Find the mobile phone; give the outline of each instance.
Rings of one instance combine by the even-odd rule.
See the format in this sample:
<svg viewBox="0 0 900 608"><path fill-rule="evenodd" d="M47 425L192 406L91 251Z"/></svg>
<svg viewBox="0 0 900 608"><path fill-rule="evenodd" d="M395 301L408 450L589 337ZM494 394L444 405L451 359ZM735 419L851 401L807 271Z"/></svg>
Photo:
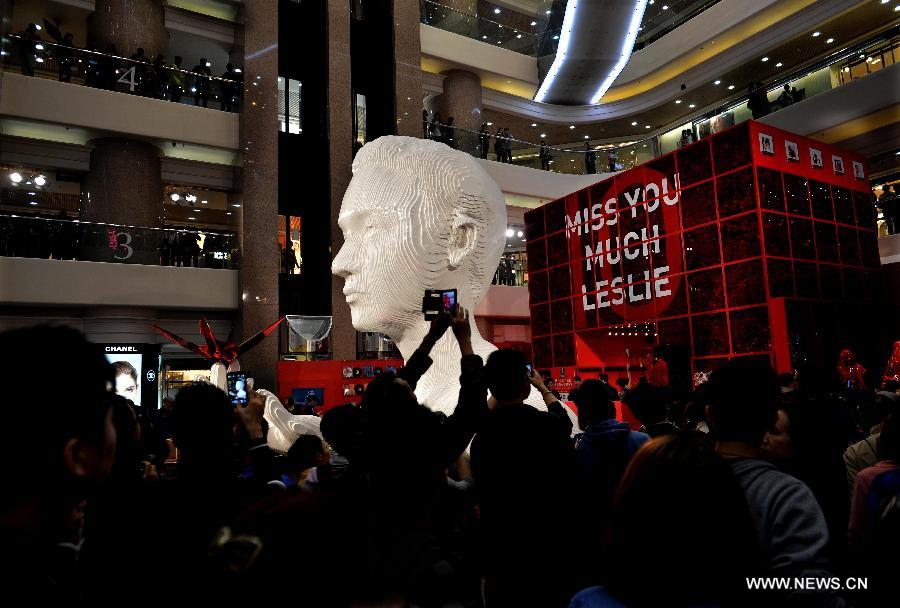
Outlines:
<svg viewBox="0 0 900 608"><path fill-rule="evenodd" d="M248 398L247 380L245 372L239 371L235 372L227 372L226 376L227 384L227 392L233 406L246 405Z"/></svg>
<svg viewBox="0 0 900 608"><path fill-rule="evenodd" d="M533 377L534 371L533 373L533 368L532 364L528 363L526 365L528 377Z"/></svg>
<svg viewBox="0 0 900 608"><path fill-rule="evenodd" d="M432 319L438 316L442 312L448 314L452 312L457 302L457 289L449 289L447 290L426 290L423 299L422 311L426 319Z"/></svg>

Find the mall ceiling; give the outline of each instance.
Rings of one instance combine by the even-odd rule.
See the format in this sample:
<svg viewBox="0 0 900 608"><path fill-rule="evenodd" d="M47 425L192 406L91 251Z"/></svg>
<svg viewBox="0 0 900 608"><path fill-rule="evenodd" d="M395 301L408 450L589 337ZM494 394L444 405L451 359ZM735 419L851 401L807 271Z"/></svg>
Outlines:
<svg viewBox="0 0 900 608"><path fill-rule="evenodd" d="M723 73L709 75L708 84L686 91L676 100L648 111L617 119L590 125L578 125L572 130L569 125L541 123L525 117L510 114L487 108L483 110L484 121L494 123L493 127L508 126L515 138L536 143L544 133L549 144L561 146L591 140L641 140L669 125L676 126L718 107L727 105L745 95L748 83L753 81L772 82L787 74L815 63L850 46L900 25L900 19L892 9L893 5L876 2L866 2L828 22L811 26L807 32L776 47L767 50L757 58ZM818 36L811 35L817 31L822 33Z"/></svg>

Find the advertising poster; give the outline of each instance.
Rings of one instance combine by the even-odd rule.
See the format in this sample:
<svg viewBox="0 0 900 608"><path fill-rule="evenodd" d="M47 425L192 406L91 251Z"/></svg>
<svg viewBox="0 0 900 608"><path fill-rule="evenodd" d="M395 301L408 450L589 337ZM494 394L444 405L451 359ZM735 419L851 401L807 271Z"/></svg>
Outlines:
<svg viewBox="0 0 900 608"><path fill-rule="evenodd" d="M141 405L141 383L143 368L143 358L140 345L105 345L104 350L107 359L116 369L115 386L115 393L128 399L137 405Z"/></svg>

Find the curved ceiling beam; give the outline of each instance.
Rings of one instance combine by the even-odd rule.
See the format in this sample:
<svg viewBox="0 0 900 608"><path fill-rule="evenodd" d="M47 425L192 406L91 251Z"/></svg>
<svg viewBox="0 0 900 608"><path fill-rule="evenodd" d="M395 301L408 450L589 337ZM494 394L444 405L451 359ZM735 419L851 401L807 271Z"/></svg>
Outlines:
<svg viewBox="0 0 900 608"><path fill-rule="evenodd" d="M557 52L534 98L538 102L567 105L597 104L628 62L648 0L568 0L560 33Z"/></svg>

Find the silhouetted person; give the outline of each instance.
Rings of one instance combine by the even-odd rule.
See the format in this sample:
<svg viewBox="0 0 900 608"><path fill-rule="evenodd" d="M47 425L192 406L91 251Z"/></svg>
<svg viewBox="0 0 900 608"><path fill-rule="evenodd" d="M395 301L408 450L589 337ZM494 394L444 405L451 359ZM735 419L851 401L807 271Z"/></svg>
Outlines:
<svg viewBox="0 0 900 608"><path fill-rule="evenodd" d="M166 59L162 54L158 54L154 60L152 68L147 69L147 81L145 87L145 96L157 99L161 98L166 99L165 90L169 74L166 63Z"/></svg>
<svg viewBox="0 0 900 608"><path fill-rule="evenodd" d="M591 147L589 142L585 142L584 148L585 148L584 158L585 168L585 174L596 174L596 153Z"/></svg>
<svg viewBox="0 0 900 608"><path fill-rule="evenodd" d="M624 400L631 412L642 424L640 431L647 434L652 438L677 432L678 428L668 419L668 392L665 388L648 383L640 383L628 392Z"/></svg>
<svg viewBox="0 0 900 608"><path fill-rule="evenodd" d="M196 106L208 107L208 102L211 80L210 82L211 72L208 62L205 58L201 58L199 64L192 69L193 75L194 100Z"/></svg>
<svg viewBox="0 0 900 608"><path fill-rule="evenodd" d="M479 133L479 146L480 158L487 159L491 137L486 123L482 123Z"/></svg>
<svg viewBox="0 0 900 608"><path fill-rule="evenodd" d="M150 60L145 54L144 49L139 47L131 57L132 63L128 66L134 69L134 74L135 88L133 92L139 95L145 95L148 83L148 76L151 70L149 66Z"/></svg>
<svg viewBox="0 0 900 608"><path fill-rule="evenodd" d="M7 400L4 412L4 428L8 430L0 446L0 459L4 489L0 494L0 582L8 598L26 597L43 605L79 604L82 584L78 568L78 546L82 539L84 503L100 487L111 471L117 442L111 414L113 370L99 347L91 344L77 331L62 327L37 326L0 333L0 382L7 387L43 387L49 391L44 399L39 392L30 391L30 398ZM48 343L66 356L66 363L48 376L41 352ZM36 407L41 413L40 432L30 432ZM50 394L66 394L65 399L51 398Z"/></svg>
<svg viewBox="0 0 900 608"><path fill-rule="evenodd" d="M503 128L504 147L505 157L505 162L512 163L512 139L509 128Z"/></svg>
<svg viewBox="0 0 900 608"><path fill-rule="evenodd" d="M749 97L747 106L750 110L754 119L762 118L771 112L770 105L768 98L766 89L761 82L752 82L748 84L748 91Z"/></svg>
<svg viewBox="0 0 900 608"><path fill-rule="evenodd" d="M222 99L221 104L221 110L231 112L236 108L235 98L241 90L239 88L240 74L232 63L227 63L226 70L222 75L221 88Z"/></svg>
<svg viewBox="0 0 900 608"><path fill-rule="evenodd" d="M795 102L793 94L791 88L789 84L785 84L782 92L777 99L776 102L782 109L791 105Z"/></svg>
<svg viewBox="0 0 900 608"><path fill-rule="evenodd" d="M496 156L496 160L502 163L506 162L506 154L505 149L506 143L503 136L503 128L498 128L495 136L494 151Z"/></svg>
<svg viewBox="0 0 900 608"><path fill-rule="evenodd" d="M740 486L728 466L701 437L692 433L680 433L648 442L635 454L616 493L607 542L593 551L609 556L604 586L586 589L574 597L569 608L677 606L682 607L759 605L751 603L745 577L758 575L760 561L753 523Z"/></svg>
<svg viewBox="0 0 900 608"><path fill-rule="evenodd" d="M812 492L803 482L778 470L771 464L759 459L760 448L766 432L775 423L778 392L776 376L767 363L737 358L714 371L705 387L706 411L710 427L716 439L716 451L728 461L744 491L756 529L766 568L765 574L772 576L829 576L829 565L826 552L829 540L827 522Z"/></svg>
<svg viewBox="0 0 900 608"><path fill-rule="evenodd" d="M539 157L541 165L541 169L549 171L551 158L550 150L545 140L541 138L540 142L539 153Z"/></svg>
<svg viewBox="0 0 900 608"><path fill-rule="evenodd" d="M176 55L172 63L169 67L168 85L169 99L174 102L179 103L184 92L184 74L181 68L182 61L182 57Z"/></svg>
<svg viewBox="0 0 900 608"><path fill-rule="evenodd" d="M115 90L118 78L117 70L120 61L115 43L109 42L105 50L98 63L101 76L101 88L108 90Z"/></svg>
<svg viewBox="0 0 900 608"><path fill-rule="evenodd" d="M34 76L35 48L36 44L41 41L36 24L30 23L25 29L19 33L18 46L21 74L28 76Z"/></svg>
<svg viewBox="0 0 900 608"><path fill-rule="evenodd" d="M71 71L74 64L74 45L72 33L66 33L63 39L56 48L56 59L58 70L58 80L61 82L71 82Z"/></svg>
<svg viewBox="0 0 900 608"><path fill-rule="evenodd" d="M525 357L520 351L502 349L490 354L484 369L485 378L496 405L485 417L471 446L471 466L481 515L485 606L563 606L578 585L577 561L573 564L576 546L563 521L547 515L566 511L577 520L571 509L579 508L575 499L575 454L570 437L572 425L563 406L549 391L537 373L529 378ZM522 402L531 392L532 384L540 391L549 409L546 413ZM565 560L556 559L562 555L570 556Z"/></svg>

